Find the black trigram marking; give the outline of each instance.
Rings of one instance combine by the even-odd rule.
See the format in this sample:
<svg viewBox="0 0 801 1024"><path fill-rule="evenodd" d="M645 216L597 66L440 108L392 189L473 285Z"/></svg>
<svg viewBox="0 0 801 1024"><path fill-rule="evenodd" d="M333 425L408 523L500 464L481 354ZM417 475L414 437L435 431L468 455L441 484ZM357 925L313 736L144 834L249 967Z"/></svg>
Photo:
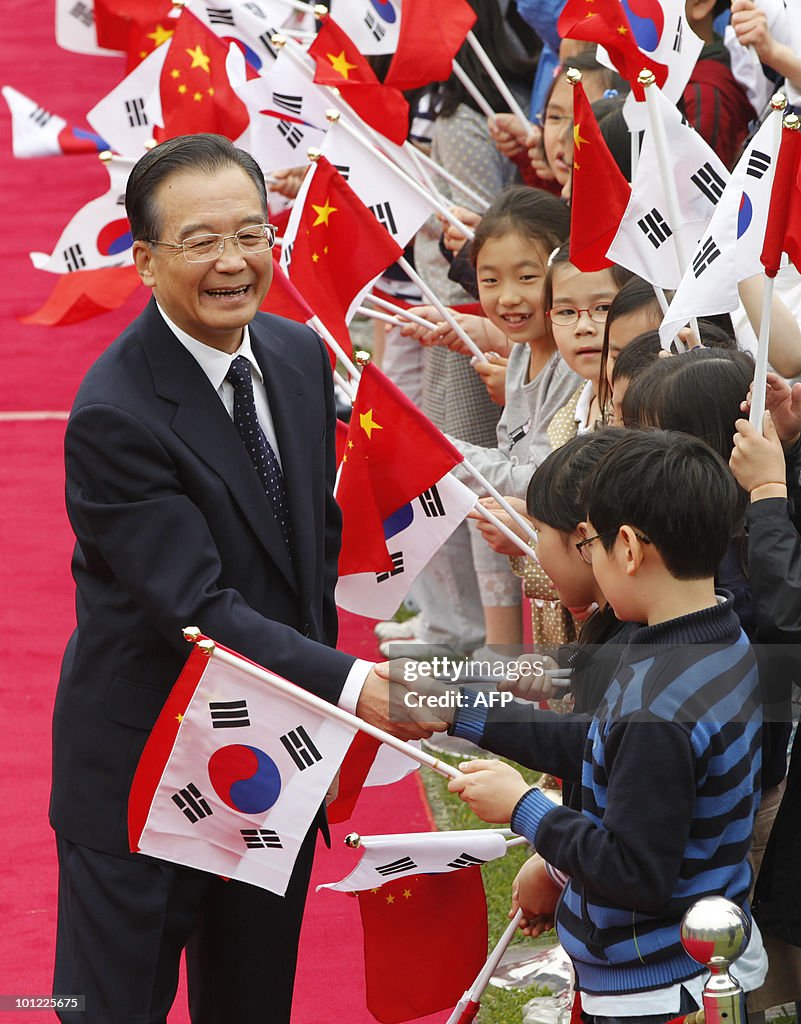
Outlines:
<svg viewBox="0 0 801 1024"><path fill-rule="evenodd" d="M397 233L397 229L396 224L390 203L386 202L378 203L368 207L374 215L380 224L386 228L393 235Z"/></svg>
<svg viewBox="0 0 801 1024"><path fill-rule="evenodd" d="M209 708L213 729L246 727L250 726L250 722L246 699L230 701L209 701Z"/></svg>
<svg viewBox="0 0 801 1024"><path fill-rule="evenodd" d="M121 192L117 197L115 201L115 205L119 206L124 207L125 203L125 194Z"/></svg>
<svg viewBox="0 0 801 1024"><path fill-rule="evenodd" d="M721 251L717 246L713 239L709 238L695 256L692 262L693 271L696 278L699 278L712 262L721 255Z"/></svg>
<svg viewBox="0 0 801 1024"><path fill-rule="evenodd" d="M383 876L386 877L403 872L412 871L416 869L417 865L410 857L406 856L392 862L376 867L376 871Z"/></svg>
<svg viewBox="0 0 801 1024"><path fill-rule="evenodd" d="M372 12L368 12L364 18L364 22L376 41L380 42L386 33L386 31Z"/></svg>
<svg viewBox="0 0 801 1024"><path fill-rule="evenodd" d="M273 104L278 108L282 109L296 116L301 116L303 101L302 96L278 93L273 91L272 96Z"/></svg>
<svg viewBox="0 0 801 1024"><path fill-rule="evenodd" d="M294 247L294 240L285 244L283 250L283 256L285 263L286 271L288 272L291 265L293 249Z"/></svg>
<svg viewBox="0 0 801 1024"><path fill-rule="evenodd" d="M63 250L62 255L66 264L68 271L72 272L86 267L86 260L82 252L80 243L76 243Z"/></svg>
<svg viewBox="0 0 801 1024"><path fill-rule="evenodd" d="M343 178L346 181L348 181L350 174L350 165L344 165L334 164L333 166Z"/></svg>
<svg viewBox="0 0 801 1024"><path fill-rule="evenodd" d="M446 512L436 485L421 493L419 500L426 517L432 518L444 516Z"/></svg>
<svg viewBox="0 0 801 1024"><path fill-rule="evenodd" d="M259 41L269 53L273 59L276 59L278 55L278 50L272 43L272 37L278 33L277 28L270 28L258 37Z"/></svg>
<svg viewBox="0 0 801 1024"><path fill-rule="evenodd" d="M136 127L148 125L148 118L144 109L145 105L143 97L125 101L124 106L128 121L130 127Z"/></svg>
<svg viewBox="0 0 801 1024"><path fill-rule="evenodd" d="M404 572L403 552L390 553L393 564L393 569L376 575L376 579L377 583L384 582L391 578Z"/></svg>
<svg viewBox="0 0 801 1024"><path fill-rule="evenodd" d="M654 207L649 213L637 221L637 225L657 250L672 234L672 231L659 211Z"/></svg>
<svg viewBox="0 0 801 1024"><path fill-rule="evenodd" d="M749 158L746 174L755 178L761 179L769 168L772 162L771 156L762 152L753 150Z"/></svg>
<svg viewBox="0 0 801 1024"><path fill-rule="evenodd" d="M93 8L82 2L78 2L70 9L69 14L77 20L87 27L91 27L94 23L94 19Z"/></svg>
<svg viewBox="0 0 801 1024"><path fill-rule="evenodd" d="M683 22L680 15L677 22L677 27L672 46L673 51L677 53L681 52L683 37Z"/></svg>
<svg viewBox="0 0 801 1024"><path fill-rule="evenodd" d="M263 20L267 17L266 16L262 8L255 2L242 3L242 7L250 11L255 15Z"/></svg>
<svg viewBox="0 0 801 1024"><path fill-rule="evenodd" d="M448 863L448 866L456 869L479 865L486 863L486 861L466 853L463 853L452 861Z"/></svg>
<svg viewBox="0 0 801 1024"><path fill-rule="evenodd" d="M190 783L185 787L174 794L171 799L188 819L193 824L202 819L212 815L212 810L194 783Z"/></svg>
<svg viewBox="0 0 801 1024"><path fill-rule="evenodd" d="M277 127L278 131L293 150L296 149L303 139L303 133L297 125L284 121L279 121Z"/></svg>
<svg viewBox="0 0 801 1024"><path fill-rule="evenodd" d="M233 11L231 8L214 8L206 6L206 11L210 24L219 24L233 26L235 22Z"/></svg>
<svg viewBox="0 0 801 1024"><path fill-rule="evenodd" d="M52 113L41 107L36 107L28 116L30 120L34 121L39 127L44 127L52 118Z"/></svg>
<svg viewBox="0 0 801 1024"><path fill-rule="evenodd" d="M299 726L279 738L281 742L295 763L299 770L303 771L322 760L322 756L314 744L303 726Z"/></svg>
<svg viewBox="0 0 801 1024"><path fill-rule="evenodd" d="M244 829L240 831L246 846L250 849L265 849L269 848L282 849L283 845L278 835L275 831L267 829Z"/></svg>
<svg viewBox="0 0 801 1024"><path fill-rule="evenodd" d="M725 189L725 181L715 169L707 162L700 167L691 177L691 180L702 193L706 195L713 204L717 204Z"/></svg>

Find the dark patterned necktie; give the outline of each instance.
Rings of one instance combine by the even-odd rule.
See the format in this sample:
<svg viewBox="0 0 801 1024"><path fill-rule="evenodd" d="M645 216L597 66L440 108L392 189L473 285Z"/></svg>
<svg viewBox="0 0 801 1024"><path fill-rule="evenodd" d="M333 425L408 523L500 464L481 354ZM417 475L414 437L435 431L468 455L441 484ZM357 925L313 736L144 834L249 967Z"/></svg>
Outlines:
<svg viewBox="0 0 801 1024"><path fill-rule="evenodd" d="M233 420L271 503L274 515L294 562L294 550L287 498L282 471L276 455L257 419L250 364L244 356L237 356L232 362L225 379L234 387L234 399Z"/></svg>

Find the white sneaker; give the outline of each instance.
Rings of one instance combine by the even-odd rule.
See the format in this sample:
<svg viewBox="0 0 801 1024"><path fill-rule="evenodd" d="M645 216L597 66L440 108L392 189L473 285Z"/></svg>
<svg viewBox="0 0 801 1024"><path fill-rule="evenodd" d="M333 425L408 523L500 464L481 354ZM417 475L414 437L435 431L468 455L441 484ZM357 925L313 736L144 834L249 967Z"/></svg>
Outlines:
<svg viewBox="0 0 801 1024"><path fill-rule="evenodd" d="M379 642L414 638L419 625L419 615L416 615L402 622L392 620L377 623L374 628L375 635Z"/></svg>

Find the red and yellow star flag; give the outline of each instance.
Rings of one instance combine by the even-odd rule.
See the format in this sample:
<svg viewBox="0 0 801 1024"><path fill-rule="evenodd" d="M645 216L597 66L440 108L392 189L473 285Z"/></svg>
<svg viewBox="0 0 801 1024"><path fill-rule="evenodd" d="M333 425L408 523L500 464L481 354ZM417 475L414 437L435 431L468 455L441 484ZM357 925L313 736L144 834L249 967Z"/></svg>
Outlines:
<svg viewBox="0 0 801 1024"><path fill-rule="evenodd" d="M639 73L645 69L652 71L660 88L665 82L668 72L667 66L655 61L639 48L621 0L568 0L557 21L557 30L560 38L589 41L604 45L617 71L629 82L636 99L640 101L644 100L644 90L637 80Z"/></svg>
<svg viewBox="0 0 801 1024"><path fill-rule="evenodd" d="M453 1007L472 984L487 958L487 908L480 868L476 866L445 873L407 876L357 894L363 924L367 1008L381 1024L397 1024Z"/></svg>
<svg viewBox="0 0 801 1024"><path fill-rule="evenodd" d="M393 515L435 484L451 469L462 461L462 455L399 389L375 366L368 364L362 373L350 421L347 441L335 495L343 514L342 543L339 560L339 576L363 572L393 571L394 565L385 541L385 524Z"/></svg>
<svg viewBox="0 0 801 1024"><path fill-rule="evenodd" d="M579 81L573 86L574 144L571 204L570 262L580 270L586 272L598 271L613 265L605 254L616 234L630 197L630 187L611 154L602 135L582 85Z"/></svg>
<svg viewBox="0 0 801 1024"><path fill-rule="evenodd" d="M164 128L156 128L155 137L158 142L180 135L207 132L220 134L236 141L247 128L249 120L248 110L232 89L226 71L227 46L188 10L184 9L177 21L160 79L160 93Z"/></svg>
<svg viewBox="0 0 801 1024"><path fill-rule="evenodd" d="M452 62L476 20L475 10L464 0L403 0L398 44L384 83L402 90L414 89L435 82L448 80L452 72Z"/></svg>
<svg viewBox="0 0 801 1024"><path fill-rule="evenodd" d="M330 16L326 16L323 25L308 50L318 66L313 80L320 84L338 87L343 98L366 123L399 146L407 139L409 127L409 105L399 89L384 85L378 80L369 63L344 31Z"/></svg>
<svg viewBox="0 0 801 1024"><path fill-rule="evenodd" d="M351 342L347 324L372 282L403 255L402 249L348 185L344 179L327 159L320 157L305 178L297 197L284 237L281 264L290 280L346 352L351 350Z"/></svg>
<svg viewBox="0 0 801 1024"><path fill-rule="evenodd" d="M94 0L94 17L98 46L113 50L128 51L131 33L157 23L167 18L172 7L171 0ZM167 26L173 27L171 19ZM151 46L150 51L155 47Z"/></svg>

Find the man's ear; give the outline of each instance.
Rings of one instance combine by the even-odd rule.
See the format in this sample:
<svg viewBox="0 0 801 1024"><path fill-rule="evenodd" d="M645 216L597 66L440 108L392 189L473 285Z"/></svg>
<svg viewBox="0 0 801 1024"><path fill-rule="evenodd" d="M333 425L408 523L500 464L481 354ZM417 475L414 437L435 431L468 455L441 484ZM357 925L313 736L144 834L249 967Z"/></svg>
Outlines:
<svg viewBox="0 0 801 1024"><path fill-rule="evenodd" d="M138 240L133 243L132 255L133 253L134 263L143 283L148 287L153 287L155 284L155 278L152 268L152 262L154 255L153 250L144 242Z"/></svg>
<svg viewBox="0 0 801 1024"><path fill-rule="evenodd" d="M624 525L620 527L618 535L618 542L623 553L625 570L628 575L634 575L641 566L644 556L644 547L633 529L629 526Z"/></svg>

